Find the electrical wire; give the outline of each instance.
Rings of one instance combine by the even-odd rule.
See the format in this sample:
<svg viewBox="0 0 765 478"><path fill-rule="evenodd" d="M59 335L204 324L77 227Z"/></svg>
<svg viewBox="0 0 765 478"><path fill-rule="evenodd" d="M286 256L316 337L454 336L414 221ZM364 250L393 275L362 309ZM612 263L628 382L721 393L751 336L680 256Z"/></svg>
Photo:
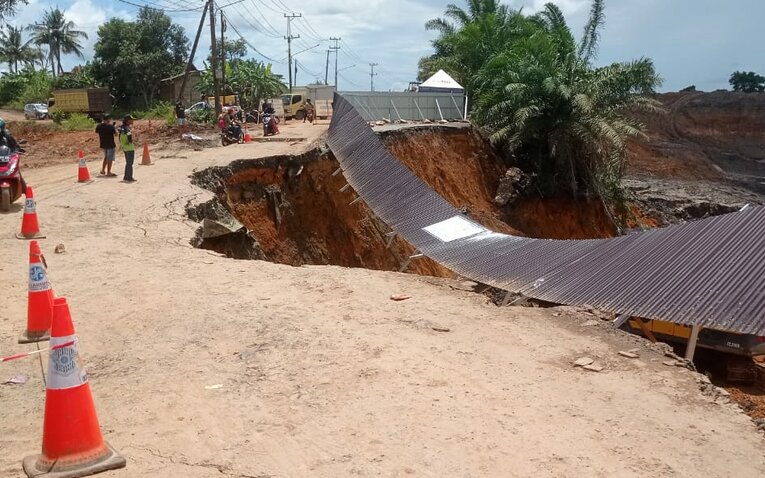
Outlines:
<svg viewBox="0 0 765 478"><path fill-rule="evenodd" d="M346 77L338 72L338 77L339 77L345 81L353 86L361 88L363 88L365 87L346 78Z"/></svg>
<svg viewBox="0 0 765 478"><path fill-rule="evenodd" d="M265 23L276 35L281 36L283 36L281 34L267 18L263 13L255 2L254 0L250 0L250 2Z"/></svg>
<svg viewBox="0 0 765 478"><path fill-rule="evenodd" d="M280 64L284 64L284 62L279 61L269 57L261 52L244 37L236 27L229 17L225 12L223 17L226 19L228 26L230 26L239 37L239 38L243 40L247 46L251 48L254 52L263 58L273 63Z"/></svg>
<svg viewBox="0 0 765 478"><path fill-rule="evenodd" d="M156 10L161 10L167 12L196 12L200 11L204 7L200 7L189 9L176 9L158 8L152 5L146 4L135 3L128 0L118 0L119 2L127 4L135 7L142 8L148 8Z"/></svg>
<svg viewBox="0 0 765 478"><path fill-rule="evenodd" d="M236 14L240 18L245 22L253 29L259 33L272 38L280 38L282 35L274 34L266 30L264 26L253 16L250 13L250 18L257 23L252 23L244 14L238 7L238 5L235 5Z"/></svg>
<svg viewBox="0 0 765 478"><path fill-rule="evenodd" d="M340 41L343 45L347 51L354 59L354 61L358 61L363 62L366 61L359 55L350 47L346 41L341 39Z"/></svg>
<svg viewBox="0 0 765 478"><path fill-rule="evenodd" d="M267 2L263 2L262 5L263 6L269 10L280 14L288 13L288 12L277 8L280 8L277 6L276 8L267 4L265 3Z"/></svg>

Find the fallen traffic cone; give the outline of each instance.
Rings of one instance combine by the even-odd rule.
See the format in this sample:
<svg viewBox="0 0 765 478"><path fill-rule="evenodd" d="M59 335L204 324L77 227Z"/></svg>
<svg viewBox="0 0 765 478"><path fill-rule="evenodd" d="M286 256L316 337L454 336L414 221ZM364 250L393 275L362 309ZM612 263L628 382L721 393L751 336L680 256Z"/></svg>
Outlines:
<svg viewBox="0 0 765 478"><path fill-rule="evenodd" d="M244 141L246 143L252 142L251 141L251 136L249 132L247 127L247 123L245 121L244 126L245 132Z"/></svg>
<svg viewBox="0 0 765 478"><path fill-rule="evenodd" d="M126 466L126 460L104 441L102 437L86 373L80 369L77 340L66 298L55 299L50 344L51 348L68 344L49 353L49 358L42 445L42 454L24 457L23 468L29 478L40 476L60 478L81 477Z"/></svg>
<svg viewBox="0 0 765 478"><path fill-rule="evenodd" d="M148 143L144 143L143 148L143 153L142 158L141 165L152 165L149 149Z"/></svg>
<svg viewBox="0 0 765 478"><path fill-rule="evenodd" d="M45 341L49 339L52 319L53 303L54 297L52 288L47 275L45 263L38 241L30 241L29 266L28 309L26 330L21 335L18 341L21 344Z"/></svg>
<svg viewBox="0 0 765 478"><path fill-rule="evenodd" d="M45 236L41 235L36 210L36 204L34 199L32 187L27 184L26 193L26 197L22 222L21 233L16 235L17 238L22 239L31 239L44 238Z"/></svg>
<svg viewBox="0 0 765 478"><path fill-rule="evenodd" d="M79 157L78 180L79 183L89 182L93 181L90 176L86 161L83 151L79 151Z"/></svg>

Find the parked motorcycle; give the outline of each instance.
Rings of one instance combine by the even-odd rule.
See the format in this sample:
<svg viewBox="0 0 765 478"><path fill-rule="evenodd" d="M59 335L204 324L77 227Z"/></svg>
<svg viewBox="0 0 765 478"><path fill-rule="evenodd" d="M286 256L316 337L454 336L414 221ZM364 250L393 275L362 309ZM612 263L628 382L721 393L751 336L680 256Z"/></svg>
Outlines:
<svg viewBox="0 0 765 478"><path fill-rule="evenodd" d="M275 120L273 114L269 113L264 113L262 116L262 120L263 126L264 136L275 135L274 124Z"/></svg>
<svg viewBox="0 0 765 478"><path fill-rule="evenodd" d="M227 146L231 144L242 143L244 142L244 133L240 130L238 137L228 128L223 128L220 133L221 138L221 142L223 146Z"/></svg>
<svg viewBox="0 0 765 478"><path fill-rule="evenodd" d="M8 146L2 145L0 148L0 211L9 213L11 204L20 198L22 194L21 177L19 168L20 158L20 154L24 150L12 151Z"/></svg>

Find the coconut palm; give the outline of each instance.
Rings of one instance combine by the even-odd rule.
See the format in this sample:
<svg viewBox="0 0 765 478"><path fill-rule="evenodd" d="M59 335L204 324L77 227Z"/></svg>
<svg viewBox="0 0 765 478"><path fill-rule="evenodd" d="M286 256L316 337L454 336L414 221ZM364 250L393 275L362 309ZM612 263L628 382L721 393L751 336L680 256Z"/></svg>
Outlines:
<svg viewBox="0 0 765 478"><path fill-rule="evenodd" d="M619 199L628 138L641 134L642 125L629 114L636 110L660 111L659 103L651 97L660 81L650 60L644 59L597 68L591 64L597 55L600 27L604 24L603 0L594 0L581 42L576 42L560 9L553 4L547 4L543 11L530 20L537 26L534 33L516 42L481 68L477 80L478 95L474 119L487 130L496 144L520 160L521 164L534 171L547 189L565 189L574 194L583 190L606 198Z"/></svg>
<svg viewBox="0 0 765 478"><path fill-rule="evenodd" d="M420 76L422 80L439 69L445 69L470 91L472 82L477 72L491 57L504 50L513 40L522 36L531 26L519 10L513 10L496 0L469 0L467 11L453 4L447 5L443 18L432 19L426 23L426 29L438 32L439 36L432 42L435 52L432 56L423 58L420 63Z"/></svg>
<svg viewBox="0 0 765 478"><path fill-rule="evenodd" d="M30 42L24 42L22 36L22 29L7 24L5 30L0 31L0 58L7 63L10 71L17 73L19 63L28 63L33 60L36 55L36 50L30 46Z"/></svg>
<svg viewBox="0 0 765 478"><path fill-rule="evenodd" d="M76 29L74 22L66 20L64 14L59 8L55 8L44 13L42 22L31 25L27 28L32 32L34 43L38 45L46 45L48 49L52 72L54 76L58 73L63 73L63 69L61 63L61 54L74 54L81 58L84 58L82 51L83 47L79 40L88 38L86 33Z"/></svg>

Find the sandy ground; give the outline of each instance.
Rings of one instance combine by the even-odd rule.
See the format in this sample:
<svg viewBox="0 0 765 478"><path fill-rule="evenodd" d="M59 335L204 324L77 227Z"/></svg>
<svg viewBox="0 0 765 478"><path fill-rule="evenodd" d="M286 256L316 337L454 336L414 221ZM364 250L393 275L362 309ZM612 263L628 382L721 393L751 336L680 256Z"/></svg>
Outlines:
<svg viewBox="0 0 765 478"><path fill-rule="evenodd" d="M703 396L691 371L662 365L663 356L642 347L639 360L621 357L616 352L635 347L638 339L611 332L591 317L573 316L560 309L496 308L482 296L458 289L457 282L392 273L318 266L296 268L257 261L234 261L188 246L197 225L186 220L184 206L210 198L210 194L189 185L188 175L194 170L239 159L301 150L306 144L265 143L180 153L155 153L156 165L137 167L135 185L104 178L85 185L75 183L76 164L29 170L28 182L35 186L41 225L48 238L42 241L56 294L68 296L105 438L127 457L128 468L108 474L115 477L490 476L614 477L619 476L761 476L765 473L764 438L735 406ZM0 476L21 476L21 458L40 449L44 396L38 361L28 359L0 364L0 381L19 373L32 377L26 385L0 385ZM28 243L12 238L21 223L19 209L0 218L0 278L6 297L0 316L0 356L35 349L15 344L25 322ZM571 362L586 354L606 367L600 374L573 367ZM285 135L317 137L322 127L285 126ZM398 292L413 298L397 303L388 298ZM58 242L67 246L64 255L52 253Z"/></svg>

